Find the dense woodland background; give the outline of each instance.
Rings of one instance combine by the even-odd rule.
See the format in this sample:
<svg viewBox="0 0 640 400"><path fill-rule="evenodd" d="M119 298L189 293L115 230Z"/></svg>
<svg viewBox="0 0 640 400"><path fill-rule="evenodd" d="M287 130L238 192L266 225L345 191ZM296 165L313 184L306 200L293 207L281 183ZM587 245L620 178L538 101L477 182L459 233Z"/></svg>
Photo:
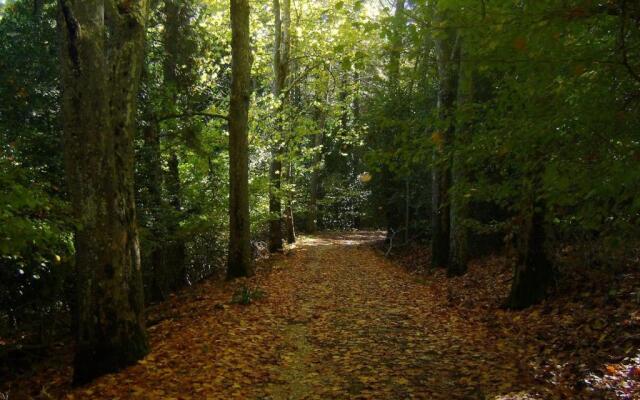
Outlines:
<svg viewBox="0 0 640 400"><path fill-rule="evenodd" d="M243 59L247 73L250 67L248 133L250 234L252 258L279 251L300 232L311 234L321 230L386 229L385 252L418 244L430 247L427 269L445 267L450 276L464 275L470 260L492 253L506 254L514 273L505 307L523 309L566 287L566 279L586 279L594 274L618 279L639 263L640 169L640 3L627 0L424 0L368 1L252 0L248 38L252 55ZM210 277L225 278L229 237L229 128L239 121L232 106L232 40L228 0L98 1L139 22L97 30L95 51L107 60L117 56L130 73L126 84L102 84L100 91L109 92L115 127L131 123L131 154L123 150L113 162L131 163L131 180L121 171L122 185L133 187L135 222L139 235L144 303L163 301L176 291ZM14 0L0 6L0 358L15 361L18 350L43 348L77 332L78 312L96 302L82 277L77 266L79 243L73 233L86 227L72 205L72 186L89 185L104 159L94 158L101 148L70 134L99 103L90 97L95 79L85 71L73 76L73 52L68 52L75 26L67 12L75 11L81 38L86 39L81 12L89 12L76 1ZM63 99L65 84L76 79L79 97ZM65 167L65 151L76 158L76 176ZM88 235L81 246L104 243ZM80 51L78 65L91 57ZM615 298L616 283L605 289ZM251 273L249 268L229 275Z"/></svg>

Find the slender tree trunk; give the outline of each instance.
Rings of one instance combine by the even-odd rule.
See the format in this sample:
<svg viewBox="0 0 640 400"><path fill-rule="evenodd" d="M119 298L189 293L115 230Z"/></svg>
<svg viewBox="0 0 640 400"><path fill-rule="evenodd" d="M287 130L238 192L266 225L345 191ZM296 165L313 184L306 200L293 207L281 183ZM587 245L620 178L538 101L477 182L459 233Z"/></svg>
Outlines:
<svg viewBox="0 0 640 400"><path fill-rule="evenodd" d="M161 151L159 129L157 123L151 122L145 127L143 136L144 142L139 166L143 171L145 178L142 182L144 196L142 196L143 211L146 211L146 218L140 220L148 229L155 240L147 258L143 262L143 268L148 268L144 274L147 286L149 300L154 301L164 300L170 291L170 275L167 270L167 264L165 260L165 243L167 235L166 222L164 218L162 195L162 182Z"/></svg>
<svg viewBox="0 0 640 400"><path fill-rule="evenodd" d="M218 193L218 180L216 177L215 165L210 154L208 157L208 175L210 194L209 198L216 198Z"/></svg>
<svg viewBox="0 0 640 400"><path fill-rule="evenodd" d="M313 160L312 173L310 185L310 195L308 212L307 217L307 229L308 233L316 233L318 229L318 218L319 220L318 204L321 180L320 169L322 158L321 148L323 140L323 134L326 123L326 115L324 111L320 111L320 120L319 127L320 131L314 135L313 144L316 153Z"/></svg>
<svg viewBox="0 0 640 400"><path fill-rule="evenodd" d="M175 113L178 90L179 90L177 70L181 35L181 25L180 16L181 6L178 0L164 0L164 11L165 19L163 29L163 43L165 50L165 56L163 60L163 67L164 83L168 102L167 107L169 113Z"/></svg>
<svg viewBox="0 0 640 400"><path fill-rule="evenodd" d="M180 235L180 222L183 217L182 200L182 187L179 168L180 164L178 156L174 153L169 160L168 167L168 172L165 177L166 186L169 197L169 203L172 209L173 213L167 221L170 241L166 249L165 261L167 265L166 269L168 277L170 290L175 290L187 284L188 282L185 259L186 257L186 247L184 239Z"/></svg>
<svg viewBox="0 0 640 400"><path fill-rule="evenodd" d="M409 243L410 237L410 209L411 201L410 180L410 176L405 177L405 211L404 215L405 219L404 224L405 231L404 232L404 242L405 244Z"/></svg>
<svg viewBox="0 0 640 400"><path fill-rule="evenodd" d="M290 0L283 0L281 5L280 0L273 0L273 9L275 21L274 36L274 48L273 65L274 73L273 94L280 102L277 112L276 140L272 153L272 160L270 174L270 211L271 215L270 226L269 249L272 253L282 251L283 247L282 204L282 168L284 129L283 112L285 108L284 88L288 78L290 43Z"/></svg>
<svg viewBox="0 0 640 400"><path fill-rule="evenodd" d="M296 242L295 223L294 219L293 204L293 193L289 189L286 194L287 195L284 216L285 225L286 233L286 240L288 244L292 244ZM286 179L291 186L294 182L294 174L293 167L292 163L289 163L287 170Z"/></svg>
<svg viewBox="0 0 640 400"><path fill-rule="evenodd" d="M455 112L455 104L457 89L459 54L459 47L457 41L457 33L454 29L448 28L443 31L443 36L436 40L436 48L439 80L438 105L439 130L434 133L435 148L433 156L432 183L432 266L437 267L447 267L449 259L450 219L450 206L448 197L451 184L451 169L448 154L455 128L453 120Z"/></svg>
<svg viewBox="0 0 640 400"><path fill-rule="evenodd" d="M293 86L287 90L292 94L285 96L289 99L290 107L288 111L290 123L287 130L289 138L284 142L288 143L286 150L290 158L297 150L288 139L293 135L293 124L295 120L295 115L298 111L301 104L301 93L298 82L298 62L290 60L291 48L296 45L295 36L290 32L288 56L286 61L291 64L289 68L292 72L289 73L293 82ZM296 242L295 217L293 206L295 199L295 190L296 180L293 162L289 161L287 171L286 178L288 185L286 193L286 202L284 214L285 224L285 237L288 244L292 244ZM300 24L299 17L296 23ZM286 24L290 27L291 21Z"/></svg>
<svg viewBox="0 0 640 400"><path fill-rule="evenodd" d="M145 29L148 10L146 0L133 0L125 3L103 0L60 0L59 28L62 36L61 51L66 172L76 221L76 302L75 331L76 347L74 383L81 384L134 363L149 351L144 327L143 294L134 195L134 152L133 145L137 95L142 67Z"/></svg>
<svg viewBox="0 0 640 400"><path fill-rule="evenodd" d="M282 163L280 160L281 151L277 150L272 153L274 158L271 163L270 174L269 207L270 212L269 231L269 251L273 253L283 251L283 245L282 211L281 194L281 183Z"/></svg>
<svg viewBox="0 0 640 400"><path fill-rule="evenodd" d="M402 57L403 43L404 33L406 29L405 0L395 0L395 11L389 53L388 76L389 76L388 87L390 95L390 100L387 106L386 114L392 119L398 118L397 113L401 106L400 73L400 68ZM386 199L385 214L387 225L387 239L390 240L402 229L403 223L403 207L397 199L397 193L403 189L402 184L397 175L392 171L388 165L385 165L380 173L383 186L382 190L382 196ZM392 127L385 132L385 147L390 148L395 148L398 134L398 128Z"/></svg>
<svg viewBox="0 0 640 400"><path fill-rule="evenodd" d="M230 162L230 235L227 277L232 278L252 275L253 271L250 241L249 186L248 180L249 174L248 143L248 118L251 89L251 60L249 15L250 17L249 0L231 0L232 50L232 84L229 120L230 142L229 146Z"/></svg>
<svg viewBox="0 0 640 400"><path fill-rule="evenodd" d="M400 69L401 55L403 48L403 38L406 27L405 0L396 0L395 6L394 23L393 34L391 39L391 43L389 67L389 77L390 83L393 89L397 90L400 74Z"/></svg>
<svg viewBox="0 0 640 400"><path fill-rule="evenodd" d="M179 166L178 157L172 157L169 164L170 170L164 177L165 186L169 195L169 200L172 210L166 207L166 199L162 199L161 192L163 175L162 170L161 126L158 121L164 115L178 114L180 94L186 92L190 83L178 74L178 65L190 65L187 60L189 56L182 48L189 35L190 22L188 10L190 0L183 1L169 0L154 0L151 7L155 10L162 2L165 20L163 22L163 45L165 52L162 65L163 69L163 92L161 108L147 111L149 124L146 128L142 169L146 178L140 183L151 196L143 199L144 212L152 218L140 219L150 230L153 238L148 242L151 247L149 257L143 260L144 277L148 296L151 300L163 300L173 291L188 283L185 260L186 256L186 243L180 235L181 201ZM165 123L162 127L166 130L165 134L176 129L176 126Z"/></svg>
<svg viewBox="0 0 640 400"><path fill-rule="evenodd" d="M39 19L41 16L44 4L43 5L44 0L33 0L33 14L36 19Z"/></svg>
<svg viewBox="0 0 640 400"><path fill-rule="evenodd" d="M163 62L163 73L166 102L162 110L168 114L174 114L178 111L179 94L188 90L188 83L178 75L179 65L186 63L186 55L182 53L180 47L183 41L186 40L190 22L186 15L186 9L189 5L189 1L164 0L164 12L165 16L163 42L166 52ZM174 153L169 160L169 171L165 178L170 203L174 212L166 222L167 228L167 237L170 242L165 251L166 272L170 290L175 290L186 285L188 281L186 267L186 245L184 240L180 235L180 220L182 216L182 195L179 168L179 158Z"/></svg>
<svg viewBox="0 0 640 400"><path fill-rule="evenodd" d="M447 204L447 189L450 185L449 172L447 167L434 165L432 172L432 190L431 194L432 200L432 266L447 268L449 253L449 234L450 216L449 207ZM434 159L439 157L436 153Z"/></svg>
<svg viewBox="0 0 640 400"><path fill-rule="evenodd" d="M469 111L468 108L473 100L473 82L471 64L466 62L460 64L457 107L459 111L453 144L452 155L452 184L459 187L464 185L467 180L467 174L465 168L465 161L462 155L463 148L468 141L470 129L467 115ZM469 216L469 200L463 191L459 190L451 195L450 220L451 227L450 236L450 249L448 271L448 276L459 276L465 274L468 268L469 250L468 240L469 236L468 229L465 223Z"/></svg>

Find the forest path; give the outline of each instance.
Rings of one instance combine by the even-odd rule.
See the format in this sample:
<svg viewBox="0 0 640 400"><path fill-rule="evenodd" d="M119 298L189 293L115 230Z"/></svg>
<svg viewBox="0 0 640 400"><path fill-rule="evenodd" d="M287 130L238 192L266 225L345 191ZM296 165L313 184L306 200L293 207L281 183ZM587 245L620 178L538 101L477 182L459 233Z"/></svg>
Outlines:
<svg viewBox="0 0 640 400"><path fill-rule="evenodd" d="M70 393L67 398L217 399L482 399L519 390L525 380L515 346L503 346L478 319L470 320L449 305L446 297L375 251L368 243L381 238L377 233L326 234L304 239L287 254L267 262L268 267L251 280L228 283L206 283L163 304L164 321L150 328L153 352L139 364L117 374L101 378L90 386ZM229 303L233 291L245 285L265 291L265 297L247 306Z"/></svg>

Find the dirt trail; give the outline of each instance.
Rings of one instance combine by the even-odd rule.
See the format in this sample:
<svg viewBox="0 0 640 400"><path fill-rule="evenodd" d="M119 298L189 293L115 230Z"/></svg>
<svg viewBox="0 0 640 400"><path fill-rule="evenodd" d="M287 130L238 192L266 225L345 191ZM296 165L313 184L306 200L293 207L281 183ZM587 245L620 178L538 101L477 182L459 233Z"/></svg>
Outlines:
<svg viewBox="0 0 640 400"><path fill-rule="evenodd" d="M470 320L449 306L446 298L376 252L366 243L380 238L374 232L305 238L287 255L269 263L270 267L251 280L233 284L205 283L187 296L179 296L165 305L169 318L150 329L153 352L142 362L120 373L101 378L91 386L68 393L67 398L180 399L485 399L525 389L526 376L513 346L505 346L479 320ZM258 285L267 295L247 307L228 303L233 293L241 285Z"/></svg>
<svg viewBox="0 0 640 400"><path fill-rule="evenodd" d="M499 340L491 340L486 327L473 325L449 306L447 299L438 297L440 293L429 292L416 278L382 257L366 244L380 237L370 234L351 234L347 235L308 239L300 251L305 253L300 271L291 271L289 284L297 288L295 298L299 312L287 329L293 350L286 358L292 362L279 371L284 383L272 394L274 399L336 398L387 399L422 398L465 399L495 397L501 393L513 393L525 379L516 354L505 365L505 355Z"/></svg>

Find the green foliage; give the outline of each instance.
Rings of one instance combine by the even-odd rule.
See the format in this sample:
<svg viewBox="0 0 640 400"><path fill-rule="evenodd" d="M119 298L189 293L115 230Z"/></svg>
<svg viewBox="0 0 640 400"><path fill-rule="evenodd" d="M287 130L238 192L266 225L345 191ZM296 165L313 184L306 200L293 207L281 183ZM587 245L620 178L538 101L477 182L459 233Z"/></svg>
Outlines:
<svg viewBox="0 0 640 400"><path fill-rule="evenodd" d="M55 26L55 1L45 1L40 15L35 15L32 2L16 1L5 6L0 22L0 37L8 39L0 41L0 336L9 338L19 332L37 332L39 337L27 337L33 341L42 341L69 330L68 319L69 279L73 262L72 228L63 181L61 130L58 119L60 90L58 86L57 37Z"/></svg>
<svg viewBox="0 0 640 400"><path fill-rule="evenodd" d="M60 123L58 117L60 109L60 91L58 81L58 44L55 23L56 14L55 1L45 1L41 16L33 15L33 3L28 1L18 1L8 6L0 23L0 35L3 39L0 43L0 151L8 152L20 162L22 167L29 170L33 177L54 184L62 191L63 174L62 139Z"/></svg>
<svg viewBox="0 0 640 400"><path fill-rule="evenodd" d="M480 232L494 231L496 226L511 230L526 208L526 199L533 194L547 205L546 221L559 243L585 237L587 231L602 244L625 243L624 237L637 236L639 182L637 131L640 127L638 94L640 83L636 76L640 35L637 25L637 7L626 3L625 13L620 13L623 2L610 2L608 7L598 7L589 1L560 5L555 1L493 2L456 1L418 2L409 11L409 28L403 34L403 49L398 93L393 93L385 76L379 77L378 89L369 99L367 119L370 134L366 141L371 149L366 157L370 170L383 174L382 179L373 182L374 200L383 209L398 209L403 180L410 172L412 185L410 198L429 196L429 182L422 172L429 166L434 145L439 147L441 123L435 115L439 73L435 67L435 40L442 39L445 28L454 29L465 51L461 63L473 69L474 102L457 111L456 119L470 121L471 140L446 148L442 158L446 162L455 151L461 153L472 179L453 186L451 196L465 196L473 204L492 204L508 212L501 220L469 221L469 226ZM382 28L389 43L396 28L389 10ZM425 214L411 202L411 220ZM381 69L388 62L388 58L381 57Z"/></svg>
<svg viewBox="0 0 640 400"><path fill-rule="evenodd" d="M16 329L35 330L39 333L39 338L29 340L42 341L68 330L67 308L68 290L67 280L71 272L70 268L73 263L73 250L71 230L66 204L47 193L41 185L34 184L16 164L0 156L0 211L0 335L9 338Z"/></svg>
<svg viewBox="0 0 640 400"><path fill-rule="evenodd" d="M0 257L18 258L22 259L35 256L40 257L47 255L50 259L59 258L61 254L69 254L71 250L70 239L67 225L64 221L67 217L65 204L47 194L42 187L33 187L33 182L26 177L23 170L18 169L16 165L8 160L0 157L0 204L5 204L0 211Z"/></svg>
<svg viewBox="0 0 640 400"><path fill-rule="evenodd" d="M605 236L635 232L632 221L639 210L632 199L637 198L640 176L632 165L638 164L633 155L637 152L638 102L631 99L639 84L621 64L602 61L621 58L617 33L622 22L620 17L597 13L572 18L581 8L554 9L550 3L527 4L527 9L509 11L513 15L527 15L531 18L542 18L537 24L521 23L491 27L473 31L491 39L495 46L480 49L478 56L485 74L494 69L495 90L492 99L481 105L482 123L467 151L476 170L492 171L491 175L482 174L477 188L485 191L485 198L492 198L518 211L522 196L528 196L527 183L540 176L542 184L537 193L548 205L548 221L554 220L560 231L594 230ZM637 43L640 38L637 29L626 32L628 43ZM481 62L491 58L513 60L516 64L510 65ZM497 4L486 11L498 15L501 5ZM483 184L488 178L496 184L488 186Z"/></svg>
<svg viewBox="0 0 640 400"><path fill-rule="evenodd" d="M329 176L325 177L325 189L323 197L320 201L321 217L319 223L324 229L333 230L338 230L357 229L367 222L368 200L370 194L365 185L352 176L343 177L338 172Z"/></svg>

